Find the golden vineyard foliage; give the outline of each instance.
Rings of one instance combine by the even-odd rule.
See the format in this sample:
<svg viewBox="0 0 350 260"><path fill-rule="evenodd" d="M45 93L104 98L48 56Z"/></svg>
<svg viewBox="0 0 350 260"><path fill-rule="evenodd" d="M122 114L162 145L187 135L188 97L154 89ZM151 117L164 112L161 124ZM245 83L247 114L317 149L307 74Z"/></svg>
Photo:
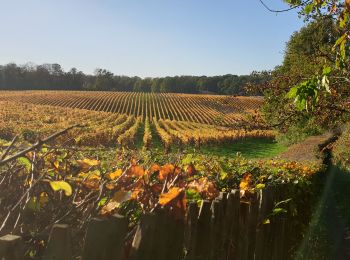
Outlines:
<svg viewBox="0 0 350 260"><path fill-rule="evenodd" d="M194 122L198 123L231 126L238 126L244 119L244 114L255 115L263 103L263 99L259 97L240 97L209 95L180 94L168 93L151 93L129 92L87 92L71 91L67 92L63 91L29 91L19 93L14 91L3 91L1 96L0 101L13 101L19 103L28 103L42 105L51 105L63 107L85 109L131 115L135 117L163 119Z"/></svg>
<svg viewBox="0 0 350 260"><path fill-rule="evenodd" d="M54 145L93 147L111 147L120 146L129 148L133 148L138 141L143 142L144 147L151 150L152 138L157 134L162 142L166 151L170 150L174 144L179 144L183 146L193 145L191 146L199 147L204 144L218 144L235 141L244 138L274 138L276 132L265 129L241 129L243 128L232 129L232 127L184 121L167 120L145 117L136 117L132 115L92 111L79 109L66 108L55 106L48 106L9 102L0 101L0 105L5 108L0 111L0 139L11 140L14 136L19 134L25 141L33 143L38 139L42 138L55 132L59 129L63 129L73 125L80 125L84 127L72 129L67 135L58 138L51 143ZM142 140L137 140L139 131L143 132L143 136Z"/></svg>

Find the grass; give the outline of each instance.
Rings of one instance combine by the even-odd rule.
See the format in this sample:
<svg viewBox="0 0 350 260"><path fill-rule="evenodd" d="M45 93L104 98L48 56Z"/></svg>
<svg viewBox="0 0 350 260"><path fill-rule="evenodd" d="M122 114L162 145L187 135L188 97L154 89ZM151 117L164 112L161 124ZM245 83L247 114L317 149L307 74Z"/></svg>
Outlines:
<svg viewBox="0 0 350 260"><path fill-rule="evenodd" d="M247 139L243 139L232 143L220 144L203 145L200 149L196 149L194 146L186 147L183 151L183 153L190 153L210 155L222 157L233 157L240 153L244 157L251 159L270 158L274 157L278 155L287 150L287 147L279 143L274 140L265 138L251 138ZM152 150L163 151L163 145L159 137L155 132L153 125L151 125L152 137ZM176 144L172 144L172 152L180 152L180 146Z"/></svg>
<svg viewBox="0 0 350 260"><path fill-rule="evenodd" d="M233 143L229 143L218 145L210 145L202 146L197 152L204 154L208 154L223 157L231 157L236 156L238 152L244 157L253 159L254 158L270 158L274 157L288 149L284 146L271 139L263 138L251 138L249 139L245 139L239 140Z"/></svg>

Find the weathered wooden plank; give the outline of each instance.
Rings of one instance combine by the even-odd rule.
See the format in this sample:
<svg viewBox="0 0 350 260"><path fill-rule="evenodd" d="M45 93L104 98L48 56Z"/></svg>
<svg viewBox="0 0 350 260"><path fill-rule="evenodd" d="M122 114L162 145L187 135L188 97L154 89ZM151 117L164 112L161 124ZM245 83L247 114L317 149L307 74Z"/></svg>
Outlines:
<svg viewBox="0 0 350 260"><path fill-rule="evenodd" d="M197 228L195 254L195 259L197 259L206 260L210 258L211 244L211 209L210 211L211 204L208 200L203 200L200 208L198 220L197 224Z"/></svg>
<svg viewBox="0 0 350 260"><path fill-rule="evenodd" d="M211 259L215 260L220 259L222 258L223 254L223 240L224 218L223 205L222 200L218 199L213 201L211 207L212 214L211 233L212 237L211 250Z"/></svg>
<svg viewBox="0 0 350 260"><path fill-rule="evenodd" d="M196 235L197 226L198 216L199 211L198 204L195 202L188 204L188 209L186 225L185 234L185 244L186 254L185 259L188 260L193 260L195 259L195 255Z"/></svg>
<svg viewBox="0 0 350 260"><path fill-rule="evenodd" d="M246 202L241 202L240 205L239 227L239 246L238 259L244 260L248 259L248 232L249 214L249 210L250 204Z"/></svg>
<svg viewBox="0 0 350 260"><path fill-rule="evenodd" d="M248 254L247 258L250 260L254 260L255 258L256 235L256 234L258 218L259 202L258 204L258 195L256 192L251 200L251 202L249 206L248 229Z"/></svg>
<svg viewBox="0 0 350 260"><path fill-rule="evenodd" d="M85 242L82 260L93 260L95 259L104 260L121 259L121 257L124 245L124 240L127 233L128 223L126 218L117 214L108 219L101 219L95 218L90 221L86 235Z"/></svg>
<svg viewBox="0 0 350 260"><path fill-rule="evenodd" d="M261 259L265 260L271 260L272 258L272 250L273 236L274 236L272 230L273 220L272 222L271 216L269 219L271 223L269 224L262 225L263 238L262 242L262 246ZM265 200L266 206L266 211L267 217L272 211L274 206L275 200L275 187L268 187L266 191L263 195L263 199Z"/></svg>
<svg viewBox="0 0 350 260"><path fill-rule="evenodd" d="M278 217L274 220L274 224L272 230L273 238L272 251L272 258L270 259L276 260L285 259L285 242L284 244L285 238L285 225L286 221L285 218Z"/></svg>
<svg viewBox="0 0 350 260"><path fill-rule="evenodd" d="M152 254L154 257L155 253L154 242L154 238L156 222L155 214L144 214L141 218L136 231L132 244L130 255L130 259L134 260L145 259L145 260L152 259Z"/></svg>
<svg viewBox="0 0 350 260"><path fill-rule="evenodd" d="M43 256L43 260L56 260L65 259L69 260L72 259L72 250L71 233L69 225L65 224L54 224L51 230L47 246L45 252Z"/></svg>
<svg viewBox="0 0 350 260"><path fill-rule="evenodd" d="M166 236L165 238L166 243L167 253L165 258L159 258L159 260L167 259L168 260L180 260L184 258L184 237L185 225L184 220L180 219L175 219L171 216L168 216L167 220L167 225L163 227L164 231L166 232Z"/></svg>
<svg viewBox="0 0 350 260"><path fill-rule="evenodd" d="M222 259L238 259L239 255L239 250L240 236L239 232L240 226L239 214L240 208L240 197L239 190L232 190L232 192L227 195L227 202L225 218L224 234L225 234L224 248L226 252Z"/></svg>
<svg viewBox="0 0 350 260"><path fill-rule="evenodd" d="M19 260L24 258L23 245L22 239L20 236L12 235L9 234L4 236L0 237L0 259L3 260Z"/></svg>

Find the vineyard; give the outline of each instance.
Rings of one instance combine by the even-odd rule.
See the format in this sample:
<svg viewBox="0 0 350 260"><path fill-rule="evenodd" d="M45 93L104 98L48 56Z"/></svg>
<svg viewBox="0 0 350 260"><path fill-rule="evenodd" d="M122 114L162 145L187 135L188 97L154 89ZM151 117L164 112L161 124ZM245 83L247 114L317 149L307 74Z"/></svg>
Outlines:
<svg viewBox="0 0 350 260"><path fill-rule="evenodd" d="M258 116L258 111L263 103L263 99L259 97L239 97L183 94L161 93L117 92L85 92L63 91L27 91L23 92L1 91L0 101L9 101L30 103L40 105L47 105L110 112L121 114L132 115L136 117L149 118L150 120L157 119L193 122L198 123L220 125L232 127L241 127L249 123L247 116Z"/></svg>
<svg viewBox="0 0 350 260"><path fill-rule="evenodd" d="M225 143L248 138L274 138L275 132L262 127L258 122L246 123L254 117L259 117L258 107L262 104L261 98L239 97L240 98L174 94L122 93L101 92L97 93L83 92L57 92L32 91L24 93L12 92L2 92L0 99L0 104L2 108L0 112L0 139L11 140L14 136L19 135L26 141L31 142L48 135L59 129L74 125L79 125L84 127L77 128L64 137L57 139L56 143L65 146L104 147L111 147L120 146L134 149L136 144L151 150L154 137L160 139L166 152L175 146L182 148L189 146L199 148L203 145Z"/></svg>

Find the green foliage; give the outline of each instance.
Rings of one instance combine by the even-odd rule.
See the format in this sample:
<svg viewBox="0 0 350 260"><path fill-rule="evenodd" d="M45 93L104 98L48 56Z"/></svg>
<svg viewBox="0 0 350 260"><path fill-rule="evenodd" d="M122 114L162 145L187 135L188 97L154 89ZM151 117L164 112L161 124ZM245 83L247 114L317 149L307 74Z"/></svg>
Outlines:
<svg viewBox="0 0 350 260"><path fill-rule="evenodd" d="M350 148L349 150L350 144L350 125L349 123L344 126L343 125L342 133L338 140L335 143L333 147L333 159L335 164L346 170L350 171Z"/></svg>
<svg viewBox="0 0 350 260"><path fill-rule="evenodd" d="M284 132L279 134L276 138L277 141L281 144L287 146L297 143L298 143L304 140L309 136L322 134L325 130L325 129L317 125L317 122L315 122L316 118L307 119L307 117L303 118L301 118L300 121L288 127L288 129Z"/></svg>

